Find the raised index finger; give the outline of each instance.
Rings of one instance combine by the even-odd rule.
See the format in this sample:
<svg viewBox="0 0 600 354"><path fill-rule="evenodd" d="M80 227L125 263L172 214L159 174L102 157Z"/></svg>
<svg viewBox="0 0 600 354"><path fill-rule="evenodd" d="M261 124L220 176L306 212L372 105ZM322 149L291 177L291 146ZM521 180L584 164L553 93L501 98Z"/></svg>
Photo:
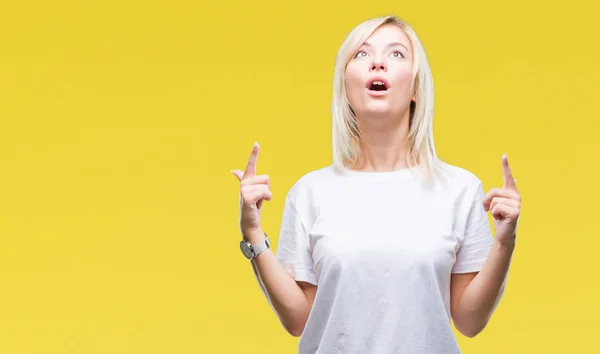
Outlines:
<svg viewBox="0 0 600 354"><path fill-rule="evenodd" d="M259 146L257 142L255 142L250 156L244 173L244 178L256 176L256 166L259 150Z"/></svg>
<svg viewBox="0 0 600 354"><path fill-rule="evenodd" d="M502 158L502 167L504 184L504 188L515 190L517 189L516 186L514 178L510 167L508 162L508 158L506 154L504 154Z"/></svg>

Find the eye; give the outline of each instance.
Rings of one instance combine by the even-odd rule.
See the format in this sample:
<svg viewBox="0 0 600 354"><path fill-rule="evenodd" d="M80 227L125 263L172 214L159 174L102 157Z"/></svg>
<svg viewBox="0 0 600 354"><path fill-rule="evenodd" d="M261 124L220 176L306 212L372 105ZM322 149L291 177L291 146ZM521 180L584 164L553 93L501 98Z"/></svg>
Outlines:
<svg viewBox="0 0 600 354"><path fill-rule="evenodd" d="M354 58L364 57L368 54L366 52L362 51L358 51L354 56Z"/></svg>
<svg viewBox="0 0 600 354"><path fill-rule="evenodd" d="M405 58L406 57L402 54L403 53L399 51L395 51L391 54L395 57L401 58Z"/></svg>

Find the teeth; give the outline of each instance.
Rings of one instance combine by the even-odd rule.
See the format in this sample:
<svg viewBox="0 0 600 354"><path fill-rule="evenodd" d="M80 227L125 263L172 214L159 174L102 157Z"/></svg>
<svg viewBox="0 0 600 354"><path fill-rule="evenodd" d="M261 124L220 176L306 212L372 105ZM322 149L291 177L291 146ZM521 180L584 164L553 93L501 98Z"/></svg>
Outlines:
<svg viewBox="0 0 600 354"><path fill-rule="evenodd" d="M385 84L381 81L374 81L373 84L378 85L383 85Z"/></svg>

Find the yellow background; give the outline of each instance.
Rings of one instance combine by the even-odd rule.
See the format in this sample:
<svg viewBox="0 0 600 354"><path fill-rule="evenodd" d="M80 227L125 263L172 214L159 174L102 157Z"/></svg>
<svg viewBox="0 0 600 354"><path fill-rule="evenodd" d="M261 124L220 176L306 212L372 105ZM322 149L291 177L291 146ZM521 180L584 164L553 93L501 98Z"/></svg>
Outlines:
<svg viewBox="0 0 600 354"><path fill-rule="evenodd" d="M331 163L330 116L331 82L336 51L348 32L362 20L396 12L414 26L426 47L434 74L436 98L435 138L441 158L477 173L488 189L502 184L500 157L506 151L524 199L518 244L506 296L487 329L475 339L458 338L465 353L600 353L597 334L600 329L599 249L597 205L598 99L597 5L579 0L554 4L544 1L462 2L432 1L108 1L2 1L0 14L0 354L99 353L295 353L297 341L282 329L256 284L250 267L238 249L237 203L238 183L229 170L244 167L254 140L262 145L257 172L271 175L274 199L264 207L264 227L276 243L285 193L302 174Z"/></svg>

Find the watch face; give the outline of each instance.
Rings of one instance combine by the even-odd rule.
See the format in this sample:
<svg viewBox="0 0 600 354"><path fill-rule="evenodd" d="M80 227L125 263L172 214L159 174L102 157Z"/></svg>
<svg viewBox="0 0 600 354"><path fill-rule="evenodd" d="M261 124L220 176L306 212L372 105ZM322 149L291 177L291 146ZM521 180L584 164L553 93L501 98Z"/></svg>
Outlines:
<svg viewBox="0 0 600 354"><path fill-rule="evenodd" d="M248 244L244 241L240 241L240 248L242 252L247 259L251 259L253 256L252 251Z"/></svg>

